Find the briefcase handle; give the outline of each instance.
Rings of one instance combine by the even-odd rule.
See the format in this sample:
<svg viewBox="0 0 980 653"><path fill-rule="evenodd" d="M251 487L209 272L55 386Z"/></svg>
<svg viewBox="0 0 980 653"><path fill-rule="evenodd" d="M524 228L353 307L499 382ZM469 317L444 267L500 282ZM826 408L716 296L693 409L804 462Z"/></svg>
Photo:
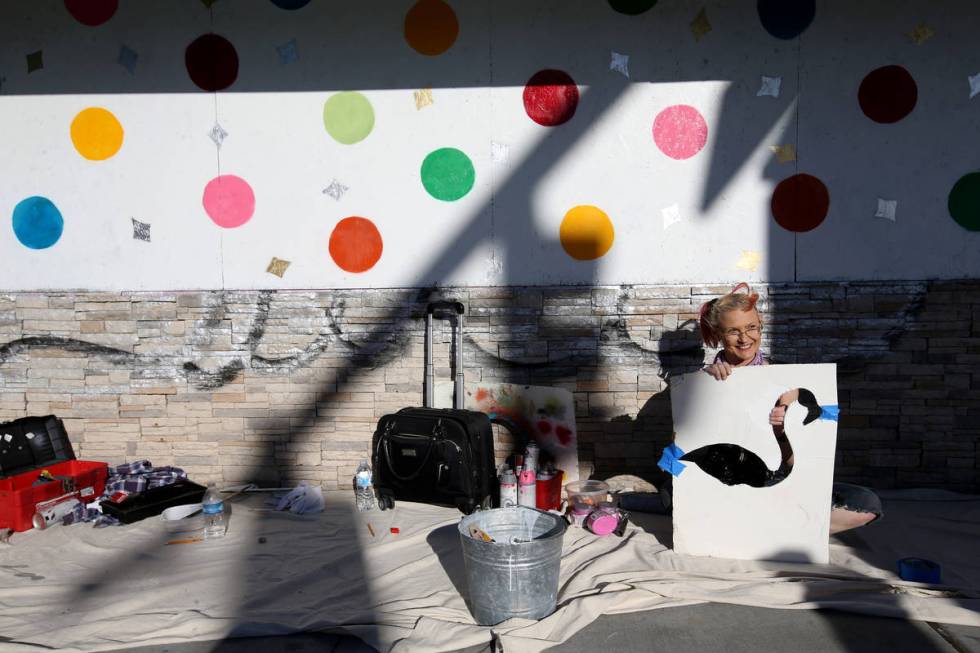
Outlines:
<svg viewBox="0 0 980 653"><path fill-rule="evenodd" d="M415 471L408 475L402 476L393 468L389 433L383 433L381 437L382 441L378 445L384 447L385 458L387 467L390 472L396 479L404 482L413 480L418 477L423 470L431 454L436 442L437 438L433 437L430 438L430 445Z"/></svg>

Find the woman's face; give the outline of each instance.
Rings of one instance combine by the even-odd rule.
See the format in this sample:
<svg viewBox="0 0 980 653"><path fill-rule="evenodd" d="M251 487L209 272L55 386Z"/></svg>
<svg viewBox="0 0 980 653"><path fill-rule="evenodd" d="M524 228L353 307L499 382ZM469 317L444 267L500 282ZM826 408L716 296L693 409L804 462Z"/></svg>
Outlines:
<svg viewBox="0 0 980 653"><path fill-rule="evenodd" d="M721 314L719 322L719 329L721 340L727 361L736 366L750 363L755 357L759 350L761 337L761 322L758 311L754 308L749 310L732 310Z"/></svg>

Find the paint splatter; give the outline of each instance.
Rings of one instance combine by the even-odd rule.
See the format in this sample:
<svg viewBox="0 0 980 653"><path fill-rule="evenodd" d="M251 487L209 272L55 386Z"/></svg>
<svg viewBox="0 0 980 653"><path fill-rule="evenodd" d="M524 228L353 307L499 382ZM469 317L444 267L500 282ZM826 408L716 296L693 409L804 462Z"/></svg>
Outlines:
<svg viewBox="0 0 980 653"><path fill-rule="evenodd" d="M266 270L269 273L279 277L283 279L286 269L290 266L290 261L277 258L273 256Z"/></svg>
<svg viewBox="0 0 980 653"><path fill-rule="evenodd" d="M42 49L37 51L33 52L26 55L27 69L28 73L43 69L44 65L43 60L43 53Z"/></svg>
<svg viewBox="0 0 980 653"><path fill-rule="evenodd" d="M614 230L613 223L605 212L595 206L587 205L581 205L572 208L566 213L560 226L560 241L567 254L577 260L594 260L606 254L612 246L614 241Z"/></svg>
<svg viewBox="0 0 980 653"><path fill-rule="evenodd" d="M132 217L131 219L133 230L133 237L134 239L146 242L151 242L151 225L140 221Z"/></svg>
<svg viewBox="0 0 980 653"><path fill-rule="evenodd" d="M118 0L65 0L65 6L69 13L80 23L87 26L98 26L108 21L116 12L118 8Z"/></svg>
<svg viewBox="0 0 980 653"><path fill-rule="evenodd" d="M214 33L209 33L199 37L188 46L185 51L185 65L192 82L203 90L211 92L225 89L231 86L237 78L239 67L239 62L236 50L230 41Z"/></svg>
<svg viewBox="0 0 980 653"><path fill-rule="evenodd" d="M948 202L948 209L951 216L961 227L970 231L980 231L980 172L973 172L965 175L958 180L949 193Z"/></svg>
<svg viewBox="0 0 980 653"><path fill-rule="evenodd" d="M333 94L325 103L323 113L323 121L327 132L339 143L348 145L356 143L366 138L374 128L375 116L373 108L367 97L361 93L352 91Z"/></svg>
<svg viewBox="0 0 980 653"><path fill-rule="evenodd" d="M12 224L15 235L20 242L25 246L32 249L44 249L52 246L59 240L63 233L64 223L62 215L55 205L47 198L39 196L32 196L21 201L15 206L12 217Z"/></svg>
<svg viewBox="0 0 980 653"><path fill-rule="evenodd" d="M105 160L115 155L123 145L124 131L122 126L112 112L100 107L89 107L79 112L72 121L70 128L70 135L73 145L80 155L89 160Z"/></svg>
<svg viewBox="0 0 980 653"><path fill-rule="evenodd" d="M873 217L882 218L894 222L896 222L897 200L890 200L881 198L877 198L877 207Z"/></svg>
<svg viewBox="0 0 980 653"><path fill-rule="evenodd" d="M770 151L774 153L779 164L783 164L797 160L797 154L794 145L790 144L783 145L773 145L769 146Z"/></svg>
<svg viewBox="0 0 980 653"><path fill-rule="evenodd" d="M655 119L653 125L653 138L658 148L667 156L679 160L687 159L697 154L706 144L708 133L708 127L703 117L694 107L687 105L674 105L662 110Z"/></svg>
<svg viewBox="0 0 980 653"><path fill-rule="evenodd" d="M807 232L819 226L827 216L830 201L829 192L823 182L809 174L799 173L781 181L776 187L771 198L771 211L777 223L785 229L795 232Z"/></svg>
<svg viewBox="0 0 980 653"><path fill-rule="evenodd" d="M863 80L859 88L858 99L861 108L867 117L876 122L886 124L894 123L906 117L915 108L917 101L917 86L915 80L903 66L889 65L872 70Z"/></svg>
<svg viewBox="0 0 980 653"><path fill-rule="evenodd" d="M657 0L609 0L609 4L614 11L627 15L639 15L649 10L656 5Z"/></svg>
<svg viewBox="0 0 980 653"><path fill-rule="evenodd" d="M297 10L309 4L310 0L271 0L273 4L282 9L287 10Z"/></svg>
<svg viewBox="0 0 980 653"><path fill-rule="evenodd" d="M420 174L422 183L425 189L432 197L444 201L455 201L465 196L472 188L475 182L475 170L469 157L460 150L453 148L442 148L429 153L425 158L421 166Z"/></svg>
<svg viewBox="0 0 980 653"><path fill-rule="evenodd" d="M225 228L236 228L246 223L252 218L255 208L255 197L251 186L243 179L234 175L226 174L214 178L206 185L203 196L203 205L207 214L216 225Z"/></svg>
<svg viewBox="0 0 980 653"><path fill-rule="evenodd" d="M419 110L433 104L432 88L423 88L413 92L416 109Z"/></svg>
<svg viewBox="0 0 980 653"><path fill-rule="evenodd" d="M336 265L347 272L356 273L364 272L372 268L380 259L383 249L383 242L380 232L372 221L364 217L352 216L343 219L334 227L329 240L329 253Z"/></svg>
<svg viewBox="0 0 980 653"><path fill-rule="evenodd" d="M117 63L125 68L131 75L135 73L135 69L138 58L138 53L125 45L121 45L117 59Z"/></svg>
<svg viewBox="0 0 980 653"><path fill-rule="evenodd" d="M579 100L579 92L576 83L569 74L561 70L545 69L537 72L526 83L523 94L523 102L526 113L535 122L544 126L557 126L566 122L574 116Z"/></svg>
<svg viewBox="0 0 980 653"><path fill-rule="evenodd" d="M404 36L408 44L416 51L423 55L432 56L440 55L452 47L458 37L459 25L456 14L452 7L442 0L418 0L409 10L406 14L404 22Z"/></svg>
<svg viewBox="0 0 980 653"><path fill-rule="evenodd" d="M331 197L336 201L339 201L344 194L350 189L347 186L335 179L321 192Z"/></svg>
<svg viewBox="0 0 980 653"><path fill-rule="evenodd" d="M689 29L697 42L713 29L706 13L706 9L702 8L690 24Z"/></svg>
<svg viewBox="0 0 980 653"><path fill-rule="evenodd" d="M917 45L921 45L935 36L935 31L925 23L919 23L916 27L911 30L907 35L911 42Z"/></svg>
<svg viewBox="0 0 980 653"><path fill-rule="evenodd" d="M969 97L971 99L980 93L980 73L976 74L977 75L968 76L968 84L970 88L970 92Z"/></svg>
<svg viewBox="0 0 980 653"><path fill-rule="evenodd" d="M758 0L757 7L759 17L763 27L773 37L785 40L794 39L807 29L815 17L816 5L815 0Z"/></svg>

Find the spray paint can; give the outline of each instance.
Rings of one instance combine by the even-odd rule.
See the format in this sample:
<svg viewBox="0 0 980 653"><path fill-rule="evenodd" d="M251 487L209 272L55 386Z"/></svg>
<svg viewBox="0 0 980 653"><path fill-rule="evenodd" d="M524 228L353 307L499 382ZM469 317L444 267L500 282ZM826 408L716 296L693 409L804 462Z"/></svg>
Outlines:
<svg viewBox="0 0 980 653"><path fill-rule="evenodd" d="M502 471L499 477L500 497L499 505L503 508L518 506L518 489L517 478L512 470L506 467Z"/></svg>
<svg viewBox="0 0 980 653"><path fill-rule="evenodd" d="M518 505L536 508L536 482L535 473L530 467L522 471L518 480Z"/></svg>
<svg viewBox="0 0 980 653"><path fill-rule="evenodd" d="M527 444L524 459L524 468L534 471L537 471L540 458L540 448L534 440L530 440Z"/></svg>

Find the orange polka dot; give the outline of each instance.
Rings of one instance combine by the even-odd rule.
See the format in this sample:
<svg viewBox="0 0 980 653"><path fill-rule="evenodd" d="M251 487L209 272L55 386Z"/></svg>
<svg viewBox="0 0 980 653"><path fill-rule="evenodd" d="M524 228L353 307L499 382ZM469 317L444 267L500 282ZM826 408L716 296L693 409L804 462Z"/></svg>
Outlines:
<svg viewBox="0 0 980 653"><path fill-rule="evenodd" d="M452 7L442 0L419 0L407 13L405 18L404 31L406 40L412 48L424 55L435 56L441 54L450 48L458 37L459 25L457 17Z"/></svg>
<svg viewBox="0 0 980 653"><path fill-rule="evenodd" d="M336 225L331 234L329 242L329 254L338 267L348 272L357 273L365 272L373 267L381 257L383 246L381 234L372 221L366 218L355 216L351 216L343 219Z"/></svg>

